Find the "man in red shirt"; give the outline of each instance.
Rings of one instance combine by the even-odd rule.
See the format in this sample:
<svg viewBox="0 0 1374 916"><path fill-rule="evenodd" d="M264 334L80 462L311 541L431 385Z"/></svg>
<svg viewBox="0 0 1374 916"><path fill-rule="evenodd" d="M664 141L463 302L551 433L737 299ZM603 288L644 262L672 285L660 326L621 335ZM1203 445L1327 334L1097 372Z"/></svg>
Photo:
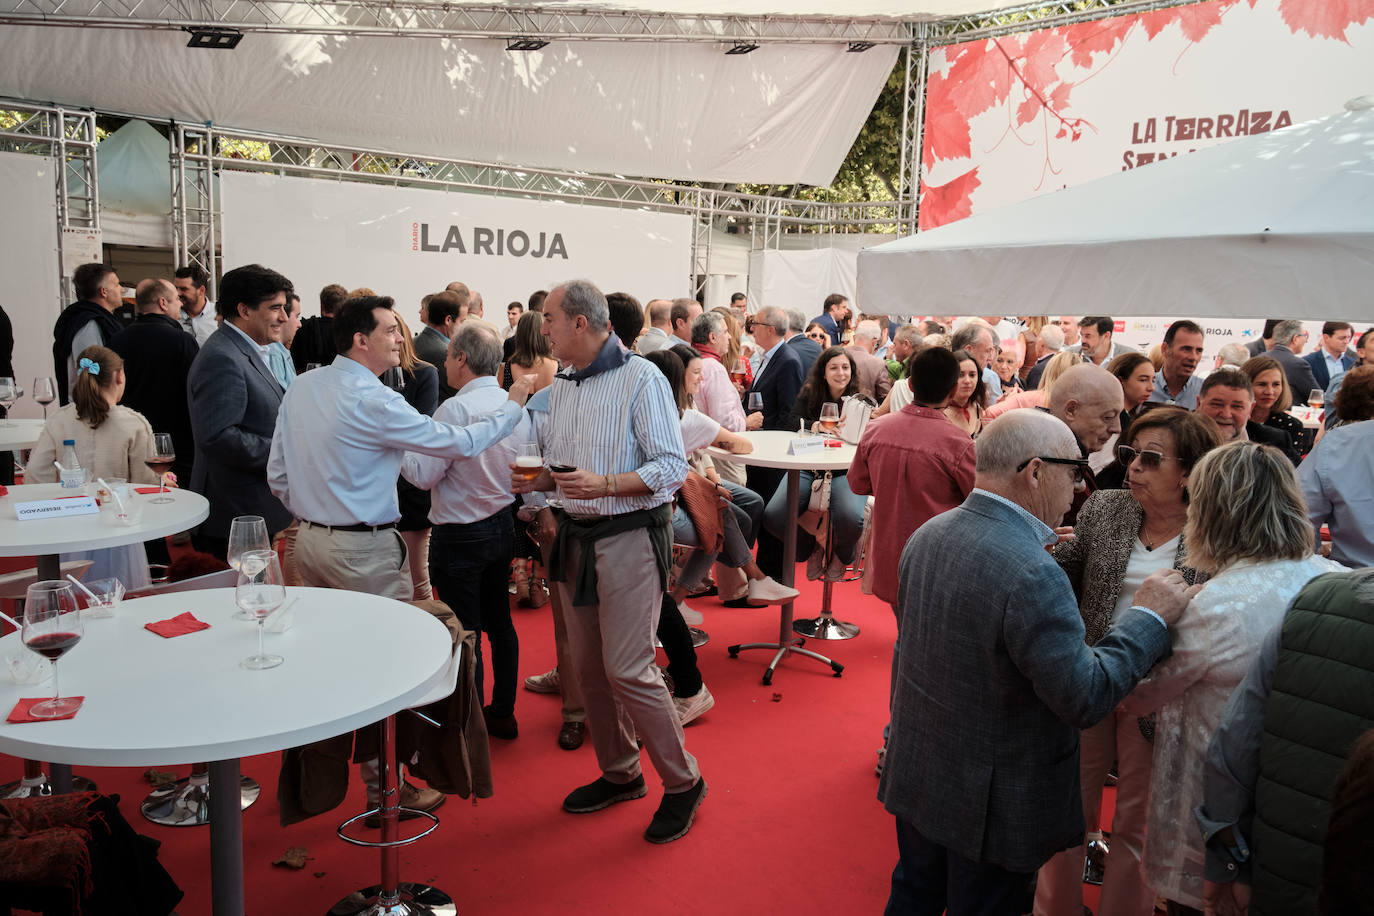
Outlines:
<svg viewBox="0 0 1374 916"><path fill-rule="evenodd" d="M895 606L897 602L898 567L903 548L912 534L929 519L961 504L973 489L975 473L974 441L951 423L942 412L957 384L958 364L950 350L932 347L915 356L911 377L896 384L911 384L915 402L871 422L860 441L848 477L853 493L876 496L872 514L872 548L870 556L874 571L874 595Z"/></svg>
<svg viewBox="0 0 1374 916"><path fill-rule="evenodd" d="M894 384L910 384L915 402L870 422L863 435L847 477L853 493L875 496L871 519L872 533L868 563L873 566L873 594L892 605L899 622L902 617L898 608L898 568L903 549L914 532L933 517L961 505L975 486L975 448L973 439L947 419L942 411L957 387L959 364L950 350L933 346L915 356L909 377ZM885 726L883 746L878 752L877 772L881 777L889 732ZM893 670L895 676L898 663L897 648L894 643Z"/></svg>

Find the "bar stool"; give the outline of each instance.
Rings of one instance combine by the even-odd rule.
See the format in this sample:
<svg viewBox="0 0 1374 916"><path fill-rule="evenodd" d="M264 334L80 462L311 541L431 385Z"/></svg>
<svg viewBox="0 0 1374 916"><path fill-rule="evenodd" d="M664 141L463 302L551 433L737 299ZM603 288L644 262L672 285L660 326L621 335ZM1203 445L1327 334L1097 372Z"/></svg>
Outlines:
<svg viewBox="0 0 1374 916"><path fill-rule="evenodd" d="M51 782L44 771L42 762L25 759L22 779L0 786L0 798L17 799L51 796L55 791L60 794L71 791L96 791L96 784L86 777L71 775L69 786L62 784L70 771L64 766L55 771ZM36 567L0 575L0 602L15 608L17 612L11 616L17 621L22 619L22 604L29 586L39 580ZM70 560L60 563L60 574L64 577L70 575L80 580L92 565L92 560Z"/></svg>
<svg viewBox="0 0 1374 916"><path fill-rule="evenodd" d="M395 713L381 721L380 776L379 805L347 819L337 829L338 837L351 844L381 850L380 883L360 889L340 900L327 912L327 916L456 916L456 905L451 897L435 887L417 882L402 882L399 878L399 848L417 841L437 829L440 820L433 813L402 807L399 803L399 765L396 746ZM415 705L424 706L449 696L454 692L460 668L462 643L454 648L445 679ZM350 836L346 829L373 814L380 814L382 839L376 841ZM412 836L401 837L399 821L401 811L431 822ZM407 710L437 729L440 724L414 708Z"/></svg>
<svg viewBox="0 0 1374 916"><path fill-rule="evenodd" d="M210 823L211 815L208 763L196 763L188 776L154 789L140 802L140 812L146 820L163 826L178 827L202 826ZM135 597L218 588L233 588L237 583L237 571L229 569L177 582L162 582L137 591ZM240 776L240 810L249 808L260 796L261 789L259 783L250 777Z"/></svg>
<svg viewBox="0 0 1374 916"><path fill-rule="evenodd" d="M858 625L835 619L832 609L832 595L834 584L827 576L823 576L821 614L814 618L794 621L792 628L794 632L803 637L827 640L846 640L856 637L860 631ZM826 534L823 569L828 571L830 562L833 557L833 512L827 510L825 514Z"/></svg>

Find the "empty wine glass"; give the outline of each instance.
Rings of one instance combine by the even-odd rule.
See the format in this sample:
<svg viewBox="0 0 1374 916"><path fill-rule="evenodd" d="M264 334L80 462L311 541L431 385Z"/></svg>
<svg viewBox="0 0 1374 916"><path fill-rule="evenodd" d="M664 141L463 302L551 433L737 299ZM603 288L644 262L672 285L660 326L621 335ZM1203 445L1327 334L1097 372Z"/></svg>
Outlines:
<svg viewBox="0 0 1374 916"><path fill-rule="evenodd" d="M159 496L151 500L152 503L174 503L174 498L165 495L165 475L171 468L175 461L175 449L171 435L164 433L155 433L153 437L153 451L145 461L146 465L157 474L159 482Z"/></svg>
<svg viewBox="0 0 1374 916"><path fill-rule="evenodd" d="M246 555L272 550L264 517L258 516L238 516L231 521L226 559L231 568L256 574L257 569L245 570L245 564L254 565L259 561L252 558L245 559ZM233 615L235 619L245 620L252 619L248 613L240 610Z"/></svg>
<svg viewBox="0 0 1374 916"><path fill-rule="evenodd" d="M50 377L38 377L34 379L33 394L34 400L42 406L46 421L48 407L56 398L55 381Z"/></svg>
<svg viewBox="0 0 1374 916"><path fill-rule="evenodd" d="M819 418L820 427L826 434L833 434L837 425L839 418L839 406L834 402L824 402L821 407Z"/></svg>
<svg viewBox="0 0 1374 916"><path fill-rule="evenodd" d="M52 699L35 704L30 710L31 715L42 718L56 718L70 715L80 707L79 699L61 699L57 676L57 660L79 642L84 632L82 617L72 585L68 582L50 580L37 582L27 588L21 638L28 648L53 662L54 695Z"/></svg>
<svg viewBox="0 0 1374 916"><path fill-rule="evenodd" d="M9 411L20 395L20 390L12 377L0 377L0 403L5 409L7 418ZM0 420L0 425L10 425L8 418Z"/></svg>
<svg viewBox="0 0 1374 916"><path fill-rule="evenodd" d="M240 661L240 666L249 669L258 670L276 667L283 662L282 656L265 654L263 650L263 623L270 614L282 605L285 599L285 587L278 557L273 550L261 551L250 551L240 557L239 575L235 593L235 601L240 609L257 622L258 638L258 650L256 655L250 656Z"/></svg>

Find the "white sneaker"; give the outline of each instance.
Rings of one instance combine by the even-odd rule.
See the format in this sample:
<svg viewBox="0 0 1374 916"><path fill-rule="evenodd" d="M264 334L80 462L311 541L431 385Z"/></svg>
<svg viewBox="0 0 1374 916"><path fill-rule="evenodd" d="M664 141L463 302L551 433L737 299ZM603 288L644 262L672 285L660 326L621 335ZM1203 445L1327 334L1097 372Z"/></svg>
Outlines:
<svg viewBox="0 0 1374 916"><path fill-rule="evenodd" d="M524 687L532 692L548 694L561 694L561 682L558 669L556 667L542 674L528 676L524 680Z"/></svg>
<svg viewBox="0 0 1374 916"><path fill-rule="evenodd" d="M748 584L748 601L755 606L762 606L774 603L784 603L799 597L799 590L780 584L771 577L767 576L762 578L750 580Z"/></svg>
<svg viewBox="0 0 1374 916"><path fill-rule="evenodd" d="M685 623L691 626L695 626L704 622L704 617L702 613L689 607L685 602L678 602L677 607Z"/></svg>
<svg viewBox="0 0 1374 916"><path fill-rule="evenodd" d="M712 708L715 702L712 695L703 683L698 692L689 698L672 698L681 726L686 726Z"/></svg>

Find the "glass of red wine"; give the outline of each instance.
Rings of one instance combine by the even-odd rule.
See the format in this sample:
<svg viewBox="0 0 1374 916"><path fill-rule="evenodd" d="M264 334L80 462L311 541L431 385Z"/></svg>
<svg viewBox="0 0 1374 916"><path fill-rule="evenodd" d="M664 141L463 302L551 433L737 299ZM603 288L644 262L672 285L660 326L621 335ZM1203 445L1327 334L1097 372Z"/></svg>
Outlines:
<svg viewBox="0 0 1374 916"><path fill-rule="evenodd" d="M175 449L170 434L162 433L155 433L153 437L153 450L144 463L158 476L159 484L159 495L149 502L162 504L174 502L173 498L165 495L165 475L171 468L175 461Z"/></svg>
<svg viewBox="0 0 1374 916"><path fill-rule="evenodd" d="M84 632L82 617L72 585L66 581L38 581L27 589L22 627L22 640L28 648L53 662L54 697L36 704L29 710L33 716L43 718L60 718L74 713L80 706L79 699L61 699L57 676L57 660L79 642Z"/></svg>

